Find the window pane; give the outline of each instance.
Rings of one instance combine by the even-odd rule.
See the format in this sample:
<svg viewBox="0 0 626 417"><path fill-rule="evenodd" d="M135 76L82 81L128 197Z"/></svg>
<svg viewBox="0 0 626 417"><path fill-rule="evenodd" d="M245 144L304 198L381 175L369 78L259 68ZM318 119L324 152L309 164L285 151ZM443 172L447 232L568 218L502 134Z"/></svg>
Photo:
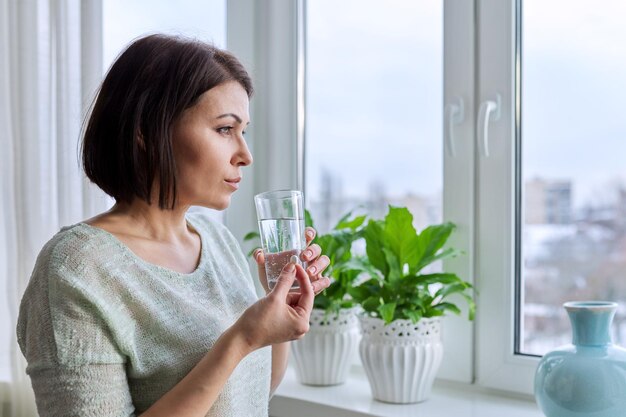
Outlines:
<svg viewBox="0 0 626 417"><path fill-rule="evenodd" d="M135 38L152 33L165 33L193 37L213 44L221 48L226 48L226 0L179 0L174 2L168 1L138 0L129 1L117 0L103 0L103 72L107 71L117 55ZM223 222L223 212L194 206L191 211L202 211Z"/></svg>
<svg viewBox="0 0 626 417"><path fill-rule="evenodd" d="M121 50L133 39L142 35L153 33L162 33L177 34L195 37L204 41L210 42L221 48L226 47L226 0L179 0L175 2L142 0L125 1L121 0L103 0L103 22L104 72Z"/></svg>
<svg viewBox="0 0 626 417"><path fill-rule="evenodd" d="M7 302L0 303L0 335L2 335L0 346L0 383L3 381L12 381L11 372L11 344L14 338L15 329L11 324L9 307ZM7 285L3 274L2 274L0 283L5 289Z"/></svg>
<svg viewBox="0 0 626 417"><path fill-rule="evenodd" d="M570 300L608 300L622 302L626 299L626 166L621 155L626 155L626 119L623 115L623 100L626 89L626 50L623 45L626 35L623 17L626 12L626 3L619 0L598 0L592 4L583 0L523 0L522 135L522 172L524 199L522 243L522 266L523 288L520 352L541 355L559 345L571 342L571 330L561 303ZM623 304L617 314L614 323L614 342L626 344L626 311Z"/></svg>
<svg viewBox="0 0 626 417"><path fill-rule="evenodd" d="M347 211L362 206L373 216L381 218L386 212L388 204L407 206L414 214L416 227L420 229L427 224L441 221L442 165L442 18L442 1L424 0L387 1L365 0L340 1L316 0L307 2L307 62L305 184L307 203L319 232L326 232Z"/></svg>

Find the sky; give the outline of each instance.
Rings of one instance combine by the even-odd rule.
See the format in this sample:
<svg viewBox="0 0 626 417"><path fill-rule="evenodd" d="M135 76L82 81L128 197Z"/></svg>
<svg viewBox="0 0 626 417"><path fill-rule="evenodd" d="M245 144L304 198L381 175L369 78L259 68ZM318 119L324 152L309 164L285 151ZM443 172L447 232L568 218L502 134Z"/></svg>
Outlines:
<svg viewBox="0 0 626 417"><path fill-rule="evenodd" d="M389 194L415 193L429 196L442 188L441 97L442 2L429 0L408 2L348 1L316 0L309 2L307 150L308 189L315 195L319 186L315 176L322 166L341 177L345 194L366 194L369 183L375 178L385 178ZM626 26L621 18L626 14L626 3L619 0L600 0L591 6L587 0L523 0L523 46L522 137L524 178L568 179L572 181L575 207L591 202L599 204L611 199L616 184L626 181L626 171L621 157L626 149L626 118L623 113L626 84Z"/></svg>
<svg viewBox="0 0 626 417"><path fill-rule="evenodd" d="M148 33L159 32L171 33L192 36L211 42L220 47L226 47L226 0L103 0L103 27L104 71L108 68L114 59L128 43L137 37Z"/></svg>
<svg viewBox="0 0 626 417"><path fill-rule="evenodd" d="M307 99L306 150L308 155L306 167L307 193L314 198L319 194L320 171L325 170L341 178L344 193L348 196L367 196L371 182L382 181L389 195L420 194L436 194L442 189L442 65L443 53L442 0L429 1L317 0L308 2L307 17Z"/></svg>
<svg viewBox="0 0 626 417"><path fill-rule="evenodd" d="M524 172L528 178L539 176L560 179L572 179L574 184L574 200L577 205L609 198L609 189L619 181L626 183L626 123L624 115L624 96L626 92L626 26L623 21L626 11L626 2L619 0L599 0L592 3L586 0L524 0L523 73L522 118Z"/></svg>

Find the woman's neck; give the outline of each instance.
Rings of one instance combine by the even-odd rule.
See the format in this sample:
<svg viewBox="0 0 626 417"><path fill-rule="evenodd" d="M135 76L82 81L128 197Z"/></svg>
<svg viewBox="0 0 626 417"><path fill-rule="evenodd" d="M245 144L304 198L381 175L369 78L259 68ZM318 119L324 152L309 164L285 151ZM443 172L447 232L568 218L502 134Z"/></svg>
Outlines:
<svg viewBox="0 0 626 417"><path fill-rule="evenodd" d="M172 210L159 208L158 204L150 204L137 198L132 203L118 202L108 211L86 221L86 223L101 227L117 234L125 234L152 240L167 242L179 241L190 233L185 219L185 215L189 207L176 207Z"/></svg>

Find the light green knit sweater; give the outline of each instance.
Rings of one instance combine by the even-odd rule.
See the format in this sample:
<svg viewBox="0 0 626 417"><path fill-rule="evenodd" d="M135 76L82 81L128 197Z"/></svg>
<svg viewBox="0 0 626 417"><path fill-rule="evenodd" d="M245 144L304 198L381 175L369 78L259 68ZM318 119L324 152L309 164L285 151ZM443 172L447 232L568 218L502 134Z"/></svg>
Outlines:
<svg viewBox="0 0 626 417"><path fill-rule="evenodd" d="M202 250L199 266L191 274L181 274L143 261L110 233L83 223L64 228L45 245L39 256L21 305L17 329L18 341L28 363L27 372L31 377L40 416L131 416L143 412L177 383L195 366L224 330L231 326L247 307L257 299L247 262L236 241L225 227L199 214L188 215L188 223L201 234ZM267 416L270 391L271 348L264 348L249 355L239 364L227 382L208 416Z"/></svg>

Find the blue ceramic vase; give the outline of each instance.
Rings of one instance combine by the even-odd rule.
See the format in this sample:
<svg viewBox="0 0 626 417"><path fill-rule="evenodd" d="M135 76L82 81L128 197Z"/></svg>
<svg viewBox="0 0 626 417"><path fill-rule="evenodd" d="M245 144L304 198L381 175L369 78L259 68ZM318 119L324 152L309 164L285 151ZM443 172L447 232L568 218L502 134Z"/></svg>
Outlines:
<svg viewBox="0 0 626 417"><path fill-rule="evenodd" d="M543 356L536 371L534 385L535 397L539 406L547 417L626 417L626 350L612 344L609 331L617 306L614 302L568 302L563 305L569 315L573 332L573 344L561 347Z"/></svg>

